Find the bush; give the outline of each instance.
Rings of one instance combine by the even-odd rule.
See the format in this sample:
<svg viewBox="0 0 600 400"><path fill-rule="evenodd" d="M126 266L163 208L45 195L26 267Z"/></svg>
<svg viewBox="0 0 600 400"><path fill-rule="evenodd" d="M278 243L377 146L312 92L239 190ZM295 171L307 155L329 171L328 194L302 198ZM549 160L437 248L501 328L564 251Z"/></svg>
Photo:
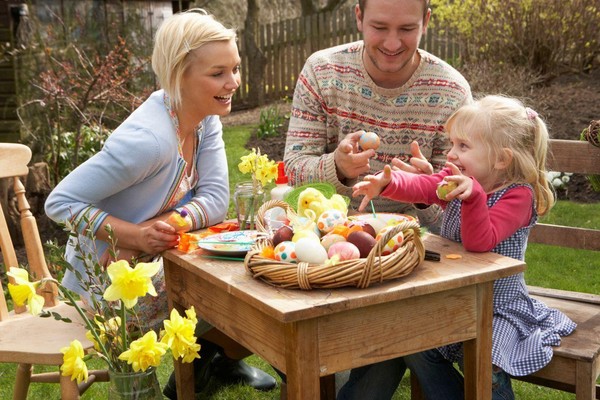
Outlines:
<svg viewBox="0 0 600 400"><path fill-rule="evenodd" d="M98 8L87 9L83 4L58 16L48 6L45 13L32 13L30 40L26 45L13 51L17 65L18 103L17 113L23 128L23 142L32 148L35 162L45 160L49 165L52 184L56 184L62 177L99 150L108 132L122 122L143 100L155 88L153 74L148 74L149 56L151 52L151 38L145 33L141 18L131 15L124 21L111 20L105 15L98 17ZM44 14L45 21L40 21L35 16Z"/></svg>
<svg viewBox="0 0 600 400"><path fill-rule="evenodd" d="M458 1L432 0L432 6L435 10L433 24L439 27L449 28L458 32L463 61L473 63L485 60L489 62L506 63L513 65L525 66L544 75L556 75L566 70L583 71L592 69L598 61L600 50L597 22L600 17L600 9L597 0L566 1L562 0L489 0L485 1L471 0Z"/></svg>
<svg viewBox="0 0 600 400"><path fill-rule="evenodd" d="M267 109L261 111L260 116L260 120L259 125L257 129L257 137L260 138L278 136L281 132L284 127L286 118L285 116L281 115L279 110L276 106L272 106Z"/></svg>

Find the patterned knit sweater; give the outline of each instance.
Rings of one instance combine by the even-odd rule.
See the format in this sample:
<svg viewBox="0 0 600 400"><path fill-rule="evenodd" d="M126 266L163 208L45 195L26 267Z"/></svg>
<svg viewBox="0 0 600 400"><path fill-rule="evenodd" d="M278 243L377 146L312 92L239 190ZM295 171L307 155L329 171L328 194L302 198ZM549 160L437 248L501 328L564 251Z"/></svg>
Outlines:
<svg viewBox="0 0 600 400"><path fill-rule="evenodd" d="M362 62L363 42L359 41L319 51L309 57L298 79L295 90L284 158L287 173L292 185L298 186L305 183L326 181L335 185L338 193L350 196L352 186L357 180L341 182L337 177L333 154L338 144L347 134L361 130L372 131L378 134L382 141L376 156L370 161L371 173L379 171L395 157L407 162L410 156L410 142L417 140L422 152L438 171L444 165L449 144L444 134L444 125L449 116L464 103L471 100L470 86L461 74L442 60L422 50L418 50L421 57L420 64L411 78L402 87L390 89L378 87L367 73ZM413 206L379 198L374 200L376 209L380 212L393 212L415 214ZM353 199L351 207L357 209L360 199Z"/></svg>

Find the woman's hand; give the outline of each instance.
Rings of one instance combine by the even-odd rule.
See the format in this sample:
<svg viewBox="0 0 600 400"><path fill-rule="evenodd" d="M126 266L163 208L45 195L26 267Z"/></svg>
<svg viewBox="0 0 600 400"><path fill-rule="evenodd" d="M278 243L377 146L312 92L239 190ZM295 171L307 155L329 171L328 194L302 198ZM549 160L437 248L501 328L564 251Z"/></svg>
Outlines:
<svg viewBox="0 0 600 400"><path fill-rule="evenodd" d="M431 175L433 172L433 167L421 152L417 141L413 141L410 146L411 152L411 157L409 160L409 164L404 162L397 158L392 158L392 165L397 168L403 171L408 172L419 174L424 174Z"/></svg>
<svg viewBox="0 0 600 400"><path fill-rule="evenodd" d="M177 246L179 240L179 236L174 228L166 222L160 220L156 220L149 225L142 226L140 229L140 236L139 247L145 254L156 254L166 250Z"/></svg>
<svg viewBox="0 0 600 400"><path fill-rule="evenodd" d="M369 160L376 155L375 150L371 149L367 150L361 152L358 144L360 137L365 131L359 131L348 134L338 145L338 146L334 152L334 160L339 179L353 179L364 173L369 172L370 168Z"/></svg>
<svg viewBox="0 0 600 400"><path fill-rule="evenodd" d="M391 181L391 167L386 164L382 173L375 175L369 175L365 176L362 182L356 183L353 187L352 197L356 197L363 194L364 196L359 207L359 211L363 211L372 199L378 196Z"/></svg>

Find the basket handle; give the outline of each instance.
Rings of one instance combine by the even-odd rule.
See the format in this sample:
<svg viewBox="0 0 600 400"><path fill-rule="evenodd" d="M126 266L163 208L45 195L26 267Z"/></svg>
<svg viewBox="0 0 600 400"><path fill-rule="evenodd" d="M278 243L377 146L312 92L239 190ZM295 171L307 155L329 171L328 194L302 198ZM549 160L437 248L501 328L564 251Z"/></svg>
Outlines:
<svg viewBox="0 0 600 400"><path fill-rule="evenodd" d="M294 211L289 204L281 200L274 199L266 202L260 207L257 213L255 222L256 228L259 232L268 232L267 225L265 220L265 216L267 211L273 208L279 207L283 209L290 220L292 216L296 216Z"/></svg>

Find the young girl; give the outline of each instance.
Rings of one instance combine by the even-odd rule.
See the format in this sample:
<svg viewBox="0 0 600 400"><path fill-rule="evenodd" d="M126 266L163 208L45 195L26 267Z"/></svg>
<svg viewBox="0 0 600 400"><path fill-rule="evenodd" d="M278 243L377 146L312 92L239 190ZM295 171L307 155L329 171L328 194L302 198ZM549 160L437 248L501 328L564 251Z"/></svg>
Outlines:
<svg viewBox="0 0 600 400"><path fill-rule="evenodd" d="M431 175L417 175L385 167L383 173L368 176L353 187L353 196L364 195L360 207L362 211L372 198L379 195L401 202L438 204L445 209L440 236L462 243L467 251L482 252L490 251L518 259L524 259L528 235L538 216L547 213L554 204L554 197L547 181L545 167L548 142L548 134L545 124L532 109L525 107L517 100L500 96L487 96L456 111L449 119L446 127L452 146L447 155L447 166L438 173ZM492 348L493 376L493 399L514 399L509 375L522 376L535 372L545 366L552 358L552 347L560 344L560 337L570 334L576 325L563 313L529 297L523 273L494 281L493 343ZM453 361L462 365L462 344L455 344L405 357L404 362L417 375L427 399L464 399L462 375L453 367ZM438 184L453 182L457 184L443 200L437 197Z"/></svg>

